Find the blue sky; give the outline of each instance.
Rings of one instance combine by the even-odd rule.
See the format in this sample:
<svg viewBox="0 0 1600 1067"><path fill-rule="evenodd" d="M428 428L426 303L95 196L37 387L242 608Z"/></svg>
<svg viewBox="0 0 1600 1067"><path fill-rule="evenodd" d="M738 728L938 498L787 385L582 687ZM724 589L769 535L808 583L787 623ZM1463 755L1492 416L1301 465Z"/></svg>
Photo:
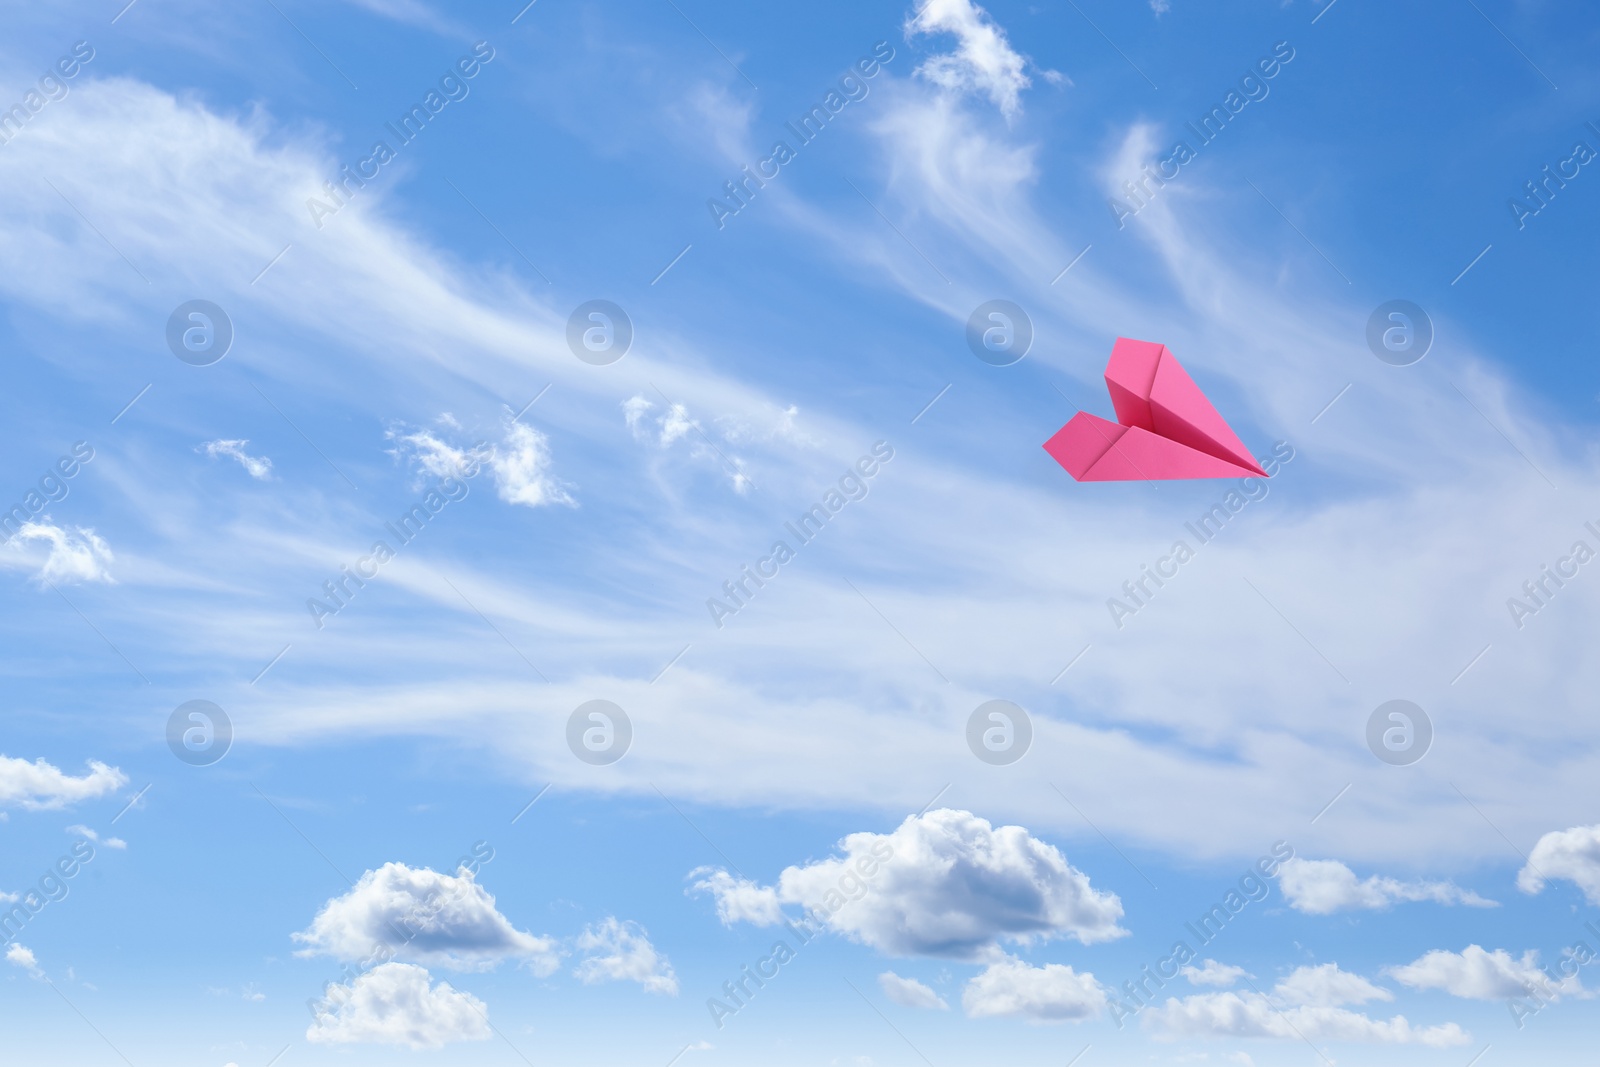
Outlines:
<svg viewBox="0 0 1600 1067"><path fill-rule="evenodd" d="M71 1L8 12L0 54L0 499L7 689L0 743L0 1040L10 1061L96 1065L487 1064L1080 1064L1587 1063L1600 939L1600 832L1587 620L1600 602L1593 300L1600 92L1592 73L1600 22L1580 4L1466 0L1411 13L1365 2L836 4L301 2ZM1257 457L1281 457L1270 480L1076 483L1039 447L1078 410L1111 415L1102 372L1117 336L1166 343ZM1033 331L1026 355L999 367L968 348L968 317L993 299L1020 306ZM1422 359L1397 367L1368 348L1368 319L1395 299L1423 309L1434 339ZM969 748L969 720L993 699L1023 709L1031 737L1010 763ZM1432 737L1380 759L1390 700L1420 707ZM1125 591L1183 541L1192 553L1159 588ZM627 351L582 348L595 300ZM1188 527L1220 503L1231 518L1204 543ZM1218 107L1230 118L1207 144L1188 127ZM790 531L819 502L832 516L813 538ZM416 106L428 121L406 142L393 130ZM815 136L794 129L816 107L831 117Z"/></svg>

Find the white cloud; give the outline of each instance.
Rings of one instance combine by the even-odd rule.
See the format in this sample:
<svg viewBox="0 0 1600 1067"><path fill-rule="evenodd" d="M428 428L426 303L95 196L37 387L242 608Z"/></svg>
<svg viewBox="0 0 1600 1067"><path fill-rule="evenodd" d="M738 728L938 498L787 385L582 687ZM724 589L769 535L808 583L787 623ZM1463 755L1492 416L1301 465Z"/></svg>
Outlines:
<svg viewBox="0 0 1600 1067"><path fill-rule="evenodd" d="M686 407L680 403L670 404L664 413L652 419L650 415L656 405L642 395L635 395L624 401L622 405L626 424L635 439L665 449L692 432L702 432L699 423L690 417Z"/></svg>
<svg viewBox="0 0 1600 1067"><path fill-rule="evenodd" d="M53 810L81 800L95 798L115 792L128 782L127 776L118 769L94 760L88 761L89 773L78 778L64 773L41 758L32 763L22 759L0 755L0 806L18 805L27 810Z"/></svg>
<svg viewBox="0 0 1600 1067"><path fill-rule="evenodd" d="M1020 92L1032 84L1025 73L1026 60L1011 48L1006 35L985 9L967 0L925 0L906 24L906 36L947 32L958 37L956 52L931 56L917 68L917 73L945 89L961 92L975 91L984 94L1009 118L1020 110Z"/></svg>
<svg viewBox="0 0 1600 1067"><path fill-rule="evenodd" d="M491 1034L485 1004L470 994L458 991L443 981L430 986L430 973L421 966L392 962L379 965L346 985L329 985L324 998L335 1006L318 1015L305 1034L309 1042L320 1044L364 1043L407 1046L413 1049L437 1049L449 1043L490 1039Z"/></svg>
<svg viewBox="0 0 1600 1067"><path fill-rule="evenodd" d="M1389 969L1388 973L1397 981L1413 989L1441 989L1454 996L1469 999L1494 1000L1524 996L1535 990L1573 994L1581 992L1581 985L1575 975L1556 983L1538 968L1538 952L1529 950L1518 960L1502 949L1490 952L1473 943L1459 953L1442 950L1432 950L1410 964Z"/></svg>
<svg viewBox="0 0 1600 1067"><path fill-rule="evenodd" d="M346 0L346 2L391 19L447 35L462 38L468 35L468 31L439 16L428 6L418 0Z"/></svg>
<svg viewBox="0 0 1600 1067"><path fill-rule="evenodd" d="M778 878L777 901L801 906L835 932L892 956L926 955L970 959L993 959L1000 940L1022 943L1065 935L1088 945L1127 935L1117 924L1124 911L1116 894L1093 890L1086 875L1069 865L1058 849L1031 836L1022 826L995 826L970 812L938 809L909 817L891 834L854 833L839 842L843 855L783 870ZM746 884L739 889L761 920L772 914L756 887ZM729 883L712 878L705 881L707 888L725 887L718 897L721 912Z"/></svg>
<svg viewBox="0 0 1600 1067"><path fill-rule="evenodd" d="M253 479L264 481L271 480L272 464L270 458L249 456L244 450L249 440L218 440L203 443L198 449L213 459L222 456L230 457L238 461Z"/></svg>
<svg viewBox="0 0 1600 1067"><path fill-rule="evenodd" d="M75 526L75 534L48 521L48 516L44 522L24 522L8 543L20 549L31 542L48 543L49 551L36 576L42 582L80 582L95 581L115 583L107 567L115 558L108 544L91 529Z"/></svg>
<svg viewBox="0 0 1600 1067"><path fill-rule="evenodd" d="M1218 992L1167 1000L1164 1004L1141 1013L1142 1025L1159 1040L1174 1040L1187 1037L1247 1037L1318 1041L1341 1041L1393 1044L1418 1044L1431 1047L1452 1047L1469 1043L1471 1037L1455 1023L1417 1028L1400 1015L1384 1021L1339 1007L1293 1006L1281 1009L1267 997L1257 993Z"/></svg>
<svg viewBox="0 0 1600 1067"><path fill-rule="evenodd" d="M1278 982L1274 989L1274 996L1283 1003L1316 1007L1333 1007L1349 1004L1359 1004L1374 1000L1391 1001L1395 998L1391 992L1375 985L1363 977L1340 969L1335 962L1314 966L1302 966Z"/></svg>
<svg viewBox="0 0 1600 1067"><path fill-rule="evenodd" d="M962 1006L969 1017L1019 1017L1037 1021L1078 1021L1098 1017L1106 1006L1106 993L1091 973L1078 974L1069 965L1051 964L1035 967L1013 957L1004 957L967 982L963 991Z"/></svg>
<svg viewBox="0 0 1600 1067"><path fill-rule="evenodd" d="M492 473L500 500L529 507L574 503L565 488L550 472L552 462L547 435L521 422L508 421L502 444L481 441L469 447L457 447L429 429L410 432L390 431L385 435L397 444L393 454L410 460L420 474L436 479L469 477L485 466ZM438 422L453 429L460 429L459 423L447 413L439 417Z"/></svg>
<svg viewBox="0 0 1600 1067"><path fill-rule="evenodd" d="M1450 1047L1466 1043L1471 1038L1454 1023L1415 1028L1401 1015L1384 1021L1347 1009L1342 1005L1394 1000L1392 993L1331 963L1298 968L1275 985L1271 994L1222 992L1199 994L1179 999L1173 998L1145 1012L1142 1025L1156 1037L1165 1040L1200 1036L1342 1041Z"/></svg>
<svg viewBox="0 0 1600 1067"><path fill-rule="evenodd" d="M503 960L524 961L536 974L549 975L560 965L556 941L517 930L497 909L493 898L465 867L455 876L393 862L365 873L348 893L329 900L306 931L293 934L293 939L310 947L296 953L305 957L322 953L347 962L370 958L377 947L388 947L396 958L458 970L488 970Z"/></svg>
<svg viewBox="0 0 1600 1067"><path fill-rule="evenodd" d="M1204 959L1201 967L1186 965L1179 971L1192 985L1223 987L1235 984L1239 979L1250 975L1241 967L1223 964L1211 959Z"/></svg>
<svg viewBox="0 0 1600 1067"><path fill-rule="evenodd" d="M670 962L653 947L643 926L631 920L620 922L614 917L609 917L599 924L586 927L575 943L580 951L604 954L587 956L573 971L586 984L623 980L639 982L647 992L677 996L679 984Z"/></svg>
<svg viewBox="0 0 1600 1067"><path fill-rule="evenodd" d="M126 849L126 842L120 838L112 837L106 838L103 842L96 831L84 825L76 824L66 827L68 834L75 834L86 838L92 842L103 844L107 847L114 849Z"/></svg>
<svg viewBox="0 0 1600 1067"><path fill-rule="evenodd" d="M698 420L691 417L686 406L681 403L672 403L658 416L650 415L657 405L641 394L630 397L622 403L625 422L635 440L665 451L681 440L687 440L690 458L721 468L735 492L747 493L753 483L745 471L745 462L741 457L713 444ZM753 435L750 426L735 419L725 419L721 434L725 443ZM766 437L784 436L788 431L784 416L780 415L764 432Z"/></svg>
<svg viewBox="0 0 1600 1067"><path fill-rule="evenodd" d="M1170 0L1149 0L1150 6L1152 10L1158 17L1165 14L1170 11L1171 7Z"/></svg>
<svg viewBox="0 0 1600 1067"><path fill-rule="evenodd" d="M690 892L710 892L714 896L719 919L726 925L743 922L761 926L776 925L784 920L776 888L768 886L761 886L750 880L735 877L725 870L708 867L702 867L691 871L689 877L698 879L691 887Z"/></svg>
<svg viewBox="0 0 1600 1067"><path fill-rule="evenodd" d="M560 482L550 474L552 460L546 435L523 423L512 423L507 429L503 446L494 448L489 460L501 500L530 507L559 503L569 505L574 502Z"/></svg>
<svg viewBox="0 0 1600 1067"><path fill-rule="evenodd" d="M1342 862L1330 860L1309 860L1297 857L1285 862L1280 869L1279 884L1292 908L1308 914L1330 914L1343 910L1365 909L1383 910L1398 902L1431 901L1447 905L1458 904L1474 907L1496 907L1496 903L1448 882L1403 881L1376 875L1361 880Z"/></svg>
<svg viewBox="0 0 1600 1067"><path fill-rule="evenodd" d="M1099 244L1051 294L1038 326L1089 352L1129 321L1179 322L1169 341L1252 443L1282 432L1309 435L1281 493L1242 517L1112 643L1104 642L1104 574L1135 572L1129 525L1178 520L1150 501L999 473L987 453L926 452L925 469L893 468L909 492L965 502L940 523L911 522L889 493L861 517L864 544L896 544L895 584L862 588L948 676L993 689L1005 678L1051 677L1092 638L1095 647L1072 671L1089 699L1078 716L1039 718L1036 744L1070 746L1083 770L1073 796L1110 836L1186 858L1235 855L1271 832L1284 803L1314 814L1370 755L1336 742L1340 705L1305 677L1326 668L1236 580L1241 570L1282 576L1261 590L1295 618L1294 603L1324 605L1307 635L1346 673L1399 689L1416 659L1461 664L1505 618L1505 597L1560 545L1544 544L1559 528L1535 495L1549 490L1446 383L1347 358L1349 330L1370 312L1301 276L1316 254L1267 240L1262 258L1234 257L1203 167L1162 192L1205 201L1192 230L1152 209L1118 238L1149 242L1150 269L1124 288L1102 275ZM251 278L283 245L279 230L340 163L265 124L245 123L120 78L78 85L67 108L5 149L5 292L64 321L87 305L104 320L133 316L100 300L128 271L34 174L60 174L61 189L133 259L186 277ZM951 707L978 703L960 683L930 699L914 656L883 644L823 584L792 568L782 580L795 608L714 651L701 644L650 693L676 728L644 761L614 767L616 787L648 794L647 775L672 795L731 805L918 810L920 786L881 760L889 745L932 773L971 761L956 737ZM348 339L355 359L381 348L396 370L436 384L450 376L512 379L513 358L560 376L562 312L490 300L397 225L405 204L357 200L316 250L297 242L284 272L276 267L251 291L256 315ZM1515 686L1491 671L1499 643L1452 707L1452 754L1490 796L1474 800L1515 839L1536 839L1595 775L1595 726L1570 713L1570 693L1593 689L1600 666L1551 614L1592 611L1596 594L1573 582L1529 627L1544 627ZM884 153L894 190L956 256L908 235L953 273L963 261L1047 282L1089 241L1072 220L1052 226L1030 212L1027 183L1004 183L1031 149L986 126L946 126L917 154ZM280 691L261 728L285 746L337 734L454 736L469 726L535 772L581 786L559 737L515 716L533 697L520 681L467 654L452 677L335 680ZM1328 850L1354 864L1411 856L1485 857L1491 845L1467 828L1478 816L1439 782L1409 779L1406 788L1343 802ZM1459 386L1560 485L1593 485L1593 469L1579 450L1548 446L1572 428L1518 399L1513 385L1475 360L1466 324L1438 323L1462 341ZM502 588L508 618L559 618L562 632L661 645L668 626L650 611L564 611L562 588L503 559L484 559L483 574ZM1081 828L1029 759L991 782L972 778L969 806L1047 835ZM1424 544L1441 529L1458 538L1450 550L1395 562L1371 550L1373 537ZM426 375L415 368L463 338L486 358ZM168 158L194 178L195 199L177 211L164 191ZM395 631L395 645L456 657L445 635ZM1037 354L1068 387L1099 362ZM685 544L666 526L632 558L648 564ZM1501 744L1504 706L1525 708L1526 746ZM661 600L690 604L707 595L661 570ZM1051 566L1063 523L1071 523L1079 567ZM696 379L692 390L657 380L692 405L733 382ZM1394 830L1407 810L1437 815L1424 840ZM1350 607L1350 589L1383 590L1386 612ZM972 304L956 295L939 306L956 336ZM644 668L629 663L587 685L628 686ZM1018 414L1006 407L975 415L974 435ZM1351 381L1351 392L1311 429L1306 421ZM1274 651L1247 663L1231 653L1246 642ZM1182 795L1215 795L1214 809L1172 803ZM735 515L695 515L743 536ZM1150 789L1128 790L1131 769L1149 769ZM116 183L96 169L99 157L119 159ZM1279 710L1299 698L1306 713L1286 721ZM765 724L758 737L737 727L754 715ZM702 578L704 555L679 571ZM830 627L790 625L827 614ZM1461 415L1418 421L1417 410ZM816 744L850 735L861 745Z"/></svg>
<svg viewBox="0 0 1600 1067"><path fill-rule="evenodd" d="M915 979L900 976L891 971L885 971L878 976L878 982L883 992L893 1003L906 1007L933 1010L948 1010L948 1003L930 987Z"/></svg>
<svg viewBox="0 0 1600 1067"><path fill-rule="evenodd" d="M37 962L34 952L17 942L13 942L8 946L5 956L6 960L14 965L31 971L37 971Z"/></svg>
<svg viewBox="0 0 1600 1067"><path fill-rule="evenodd" d="M1591 905L1600 905L1600 825L1575 827L1562 831L1549 832L1542 835L1532 850L1525 865L1518 874L1517 885L1523 893L1536 894L1542 891L1548 879L1569 880L1580 888Z"/></svg>
<svg viewBox="0 0 1600 1067"><path fill-rule="evenodd" d="M463 477L486 461L492 453L490 446L484 441L467 448L460 448L452 445L430 430L422 429L407 433L396 430L387 431L385 436L397 444L392 454L410 461L418 474L440 480ZM439 421L454 428L457 424L454 419L446 413Z"/></svg>

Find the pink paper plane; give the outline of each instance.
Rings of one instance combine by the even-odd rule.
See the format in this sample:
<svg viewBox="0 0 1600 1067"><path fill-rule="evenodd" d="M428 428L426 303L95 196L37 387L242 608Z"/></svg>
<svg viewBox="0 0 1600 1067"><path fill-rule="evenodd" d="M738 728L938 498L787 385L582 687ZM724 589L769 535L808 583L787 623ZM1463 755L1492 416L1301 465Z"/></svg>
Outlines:
<svg viewBox="0 0 1600 1067"><path fill-rule="evenodd" d="M1044 445L1045 450L1078 481L1164 480L1268 476L1165 345L1118 337L1104 375L1118 421L1114 422L1080 411Z"/></svg>

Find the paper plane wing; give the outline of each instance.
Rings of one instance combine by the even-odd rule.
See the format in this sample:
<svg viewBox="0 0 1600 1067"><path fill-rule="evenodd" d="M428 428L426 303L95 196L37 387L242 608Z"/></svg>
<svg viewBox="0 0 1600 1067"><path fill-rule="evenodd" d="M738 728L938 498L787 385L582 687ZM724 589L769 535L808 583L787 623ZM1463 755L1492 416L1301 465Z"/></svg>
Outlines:
<svg viewBox="0 0 1600 1067"><path fill-rule="evenodd" d="M1045 450L1078 481L1164 480L1247 477L1261 473L1254 463L1247 468L1156 434L1137 426L1122 425L1080 411L1044 445Z"/></svg>
<svg viewBox="0 0 1600 1067"><path fill-rule="evenodd" d="M1118 422L1113 423L1082 411L1043 446L1078 481L1205 479L1266 475L1246 447L1166 347L1157 343L1118 337L1104 375Z"/></svg>

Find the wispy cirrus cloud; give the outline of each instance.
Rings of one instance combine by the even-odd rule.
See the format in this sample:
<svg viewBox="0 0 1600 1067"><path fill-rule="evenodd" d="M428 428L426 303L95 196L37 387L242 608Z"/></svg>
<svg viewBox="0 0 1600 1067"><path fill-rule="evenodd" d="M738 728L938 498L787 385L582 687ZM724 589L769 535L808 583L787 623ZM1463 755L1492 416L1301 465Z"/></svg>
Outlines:
<svg viewBox="0 0 1600 1067"><path fill-rule="evenodd" d="M261 481L271 480L272 463L270 458L251 456L244 450L250 441L242 439L237 440L220 439L203 443L198 449L211 458L226 457L236 460L252 478Z"/></svg>

